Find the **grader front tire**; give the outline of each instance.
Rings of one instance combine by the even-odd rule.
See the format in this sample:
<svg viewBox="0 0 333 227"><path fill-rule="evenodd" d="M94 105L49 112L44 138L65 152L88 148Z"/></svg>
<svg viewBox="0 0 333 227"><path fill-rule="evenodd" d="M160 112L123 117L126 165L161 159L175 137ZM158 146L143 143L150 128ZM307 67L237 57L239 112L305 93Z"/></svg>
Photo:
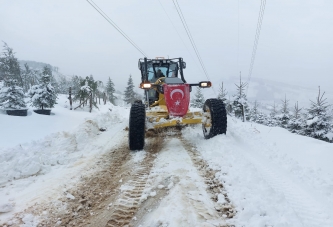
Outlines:
<svg viewBox="0 0 333 227"><path fill-rule="evenodd" d="M146 119L145 112L145 108L144 104L140 103L134 103L131 107L130 111L129 122L129 149L132 150L142 150L144 146L145 132L145 117Z"/></svg>
<svg viewBox="0 0 333 227"><path fill-rule="evenodd" d="M209 139L219 134L226 134L227 128L227 115L226 111L225 106L222 100L218 99L207 99L203 107L203 110L205 119L202 126L205 139Z"/></svg>

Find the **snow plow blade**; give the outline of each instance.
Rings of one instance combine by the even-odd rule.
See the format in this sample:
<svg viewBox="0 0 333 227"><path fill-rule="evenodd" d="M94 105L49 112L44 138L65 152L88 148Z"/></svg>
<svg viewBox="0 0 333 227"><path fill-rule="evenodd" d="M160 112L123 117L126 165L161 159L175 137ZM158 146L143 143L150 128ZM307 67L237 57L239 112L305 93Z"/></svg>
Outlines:
<svg viewBox="0 0 333 227"><path fill-rule="evenodd" d="M168 112L161 112L163 111L157 112L148 112L147 110L146 116L149 123L151 123L151 128L159 128L177 126L183 126L191 124L202 124L202 113L200 112L188 112L185 116L181 117L176 117L170 118L168 114Z"/></svg>

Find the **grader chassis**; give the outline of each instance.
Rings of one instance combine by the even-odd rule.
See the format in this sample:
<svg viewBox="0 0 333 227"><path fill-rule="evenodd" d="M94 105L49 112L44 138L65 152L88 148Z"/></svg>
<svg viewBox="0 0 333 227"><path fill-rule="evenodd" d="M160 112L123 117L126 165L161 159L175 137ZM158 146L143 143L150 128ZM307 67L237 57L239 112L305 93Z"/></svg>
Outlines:
<svg viewBox="0 0 333 227"><path fill-rule="evenodd" d="M183 72L187 65L182 58L166 59L162 58L150 59L139 59L138 66L141 73L141 79L140 88L145 89L145 99L143 103L140 99L131 105L129 120L129 146L130 150L142 150L145 143L145 131L153 128L158 129L175 126L183 126L193 124L202 124L203 133L206 140L220 134L225 134L227 129L227 116L225 106L222 100L212 98L205 101L202 111L197 111L193 112L189 111L190 98L190 94L192 87L197 86L201 88L207 88L211 87L211 82L207 81L191 84L186 82Z"/></svg>

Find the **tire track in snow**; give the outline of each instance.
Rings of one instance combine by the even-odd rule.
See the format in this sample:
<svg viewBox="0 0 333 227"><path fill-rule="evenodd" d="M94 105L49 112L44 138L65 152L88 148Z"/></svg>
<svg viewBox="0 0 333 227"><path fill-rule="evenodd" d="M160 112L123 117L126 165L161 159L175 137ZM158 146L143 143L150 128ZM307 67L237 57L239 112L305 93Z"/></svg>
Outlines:
<svg viewBox="0 0 333 227"><path fill-rule="evenodd" d="M88 138L81 135L81 142L84 141L80 152L87 154L81 156L77 161L67 165L68 172L60 168L60 175L46 173L42 181L38 182L35 198L33 198L18 212L13 214L13 218L8 221L9 224L4 223L4 225L16 227L24 224L34 226L55 226L64 223L68 226L78 226L86 217L92 207L96 207L102 198L109 196L109 192L97 193L100 185L105 183L109 177L100 177L99 175L104 176L108 175L110 171L105 168L109 162L111 156L118 151L117 146L121 149L124 139L123 124L116 124L112 130L101 133L98 129L98 125L94 123L95 128L91 129L92 121L86 121L81 128L84 126L83 135L89 135L93 138ZM32 225L29 218L24 217L30 216L35 220L37 224ZM96 172L99 176L93 176ZM62 155L66 158L66 153ZM55 168L54 172L58 171Z"/></svg>
<svg viewBox="0 0 333 227"><path fill-rule="evenodd" d="M149 206L142 206L137 214L141 212L142 214L138 220L131 222L129 226L204 226L208 227L219 226L228 226L225 222L226 214L224 217L222 212L218 212L216 202L209 190L219 187L211 179L215 174L208 169L204 162L198 158L194 161L191 156L189 150L189 145L184 143L179 136L168 135L168 140L164 149L159 154L155 162L155 167L153 168L148 180L147 190L154 192L156 195L147 199L144 204ZM224 207L226 212L229 208ZM201 165L203 169L198 169ZM220 211L224 209L221 207ZM203 170L207 168L207 171ZM208 176L203 176L205 174Z"/></svg>
<svg viewBox="0 0 333 227"><path fill-rule="evenodd" d="M114 180L118 182L118 186L114 190L115 194L103 202L103 207L95 217L90 218L89 223L91 227L106 226L112 226L116 227L129 225L134 216L137 212L141 205L141 197L146 186L146 182L150 173L151 168L153 167L153 163L156 157L156 153L160 151L163 146L163 140L160 138L148 139L148 144L145 148L146 151L144 159L137 162L133 161L135 155L140 153L136 151L132 152L129 151L126 143L126 149L125 153L132 154L132 158L123 163L119 170L114 173L116 175L122 175ZM119 174L123 171L127 171L127 175L123 175Z"/></svg>
<svg viewBox="0 0 333 227"><path fill-rule="evenodd" d="M93 227L97 225L91 222L91 218L99 214L106 206L104 203L107 199L115 197L117 189L119 185L119 180L124 176L129 174L128 170L123 171L123 166L130 158L130 154L128 151L127 145L124 141L118 148L112 150L108 153L104 155L96 162L99 166L96 170L87 175L83 175L80 182L75 186L67 191L66 192L67 195L59 199L56 204L53 204L49 207L44 207L45 210L49 210L49 217L41 222L39 226L86 226L91 223Z"/></svg>
<svg viewBox="0 0 333 227"><path fill-rule="evenodd" d="M296 214L299 218L300 222L305 226L314 227L316 226L321 227L332 227L333 225L332 221L329 216L318 204L311 194L306 191L300 186L293 182L292 179L287 177L288 173L272 163L264 157L260 156L254 151L248 147L245 149L240 149L242 154L253 164L266 182L276 191L282 193L285 197L287 201L291 206Z"/></svg>
<svg viewBox="0 0 333 227"><path fill-rule="evenodd" d="M204 179L207 186L207 191L212 195L211 199L215 204L215 209L222 217L230 219L236 215L236 211L233 206L222 183L215 178L216 171L210 168L208 163L200 157L199 153L193 145L192 145L182 137L181 140L193 163ZM225 204L219 204L217 203L219 199L219 194L224 196Z"/></svg>
<svg viewBox="0 0 333 227"><path fill-rule="evenodd" d="M134 175L134 179L129 181L128 184L129 189L122 191L121 195L117 199L114 205L112 210L111 215L106 225L107 226L116 227L121 226L125 226L129 224L134 216L134 215L138 210L141 203L140 199L142 195L144 189L151 169L153 165L152 161L156 158L151 154L147 154L147 157L141 162L139 166L137 166L133 169Z"/></svg>

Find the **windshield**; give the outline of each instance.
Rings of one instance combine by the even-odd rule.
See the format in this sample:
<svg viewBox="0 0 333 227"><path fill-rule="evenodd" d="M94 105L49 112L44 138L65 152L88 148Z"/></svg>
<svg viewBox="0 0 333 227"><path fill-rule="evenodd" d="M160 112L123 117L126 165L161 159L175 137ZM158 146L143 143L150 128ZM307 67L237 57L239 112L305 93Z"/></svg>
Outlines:
<svg viewBox="0 0 333 227"><path fill-rule="evenodd" d="M173 63L157 64L149 63L148 66L148 80L151 82L155 82L158 78L163 77L177 77L178 75L178 67L177 63L171 62Z"/></svg>

